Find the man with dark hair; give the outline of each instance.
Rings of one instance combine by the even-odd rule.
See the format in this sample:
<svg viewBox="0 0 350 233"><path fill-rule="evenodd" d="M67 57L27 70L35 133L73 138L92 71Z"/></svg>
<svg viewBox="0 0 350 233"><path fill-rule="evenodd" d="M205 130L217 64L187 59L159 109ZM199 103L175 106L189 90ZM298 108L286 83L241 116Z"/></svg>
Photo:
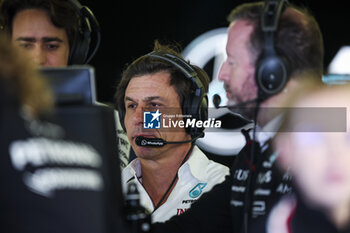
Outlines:
<svg viewBox="0 0 350 233"><path fill-rule="evenodd" d="M78 37L81 22L80 17L73 5L70 1L52 0L3 0L0 11L3 30L8 33L15 45L31 55L35 62L41 66L67 66L70 62L70 53L73 45Z"/></svg>
<svg viewBox="0 0 350 233"><path fill-rule="evenodd" d="M84 64L92 58L98 47L98 43L90 54L90 35L86 39L82 19L77 8L78 1L72 0L4 0L0 2L0 18L3 29L17 47L32 58L37 65L44 67L63 67L70 65ZM116 122L119 139L119 148L121 163L124 168L128 161L130 146L120 125L116 111ZM90 17L88 21L92 30L96 23L93 15L90 11L88 15Z"/></svg>
<svg viewBox="0 0 350 233"><path fill-rule="evenodd" d="M206 94L208 90L209 79L205 71L184 61L179 53L167 46L163 46L156 42L154 51L137 59L123 72L121 81L117 88L116 95L117 104L128 138L137 157L122 172L124 186L131 182L135 182L140 193L142 205L152 214L152 222L162 222L167 220L172 216L181 214L189 208L191 203L195 202L203 193L208 191L216 184L222 182L229 171L227 167L209 160L199 148L194 145L195 140L203 135L202 128L181 126L181 122L205 121L207 117L207 101ZM149 128L145 119L145 114L152 114L150 124L154 124L160 127ZM171 122L172 127L166 127L163 122ZM156 146L165 142L164 146Z"/></svg>
<svg viewBox="0 0 350 233"><path fill-rule="evenodd" d="M231 173L224 182L216 186L209 192L205 194L183 215L174 217L164 224L154 224L154 232L202 232L247 232L253 229L254 223L268 212L273 202L283 194L291 191L289 174L281 174L274 163L276 155L271 149L270 140L274 135L279 126L281 117L280 112L272 111L272 108L284 108L283 102L290 94L292 90L298 88L300 76L320 81L323 70L323 42L321 33L318 25L314 18L305 10L290 4L281 7L280 16L277 10L270 12L280 6L280 1L270 1L242 4L232 11L229 17L228 39L226 47L227 59L222 66L219 75L219 79L224 82L227 96L231 103L244 107L238 109L237 105L233 109L250 120L255 118L259 132L244 132L248 143L237 156L231 169ZM281 75L268 71L266 77L264 67L266 59L270 61L273 54L273 65L278 64L278 70ZM277 18L278 25L267 25L262 21L263 15L267 23L276 22L272 19ZM276 82L278 88L273 92ZM276 26L273 33L269 31ZM259 232L265 230L259 228Z"/></svg>

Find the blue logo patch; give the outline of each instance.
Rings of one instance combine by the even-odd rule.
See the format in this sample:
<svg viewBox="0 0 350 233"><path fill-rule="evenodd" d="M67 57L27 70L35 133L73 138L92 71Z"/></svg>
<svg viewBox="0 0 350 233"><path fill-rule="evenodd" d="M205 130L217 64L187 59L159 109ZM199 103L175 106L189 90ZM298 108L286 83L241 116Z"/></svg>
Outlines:
<svg viewBox="0 0 350 233"><path fill-rule="evenodd" d="M195 187L190 190L189 195L192 198L196 198L200 196L202 192L202 190L206 187L207 183L198 183Z"/></svg>
<svg viewBox="0 0 350 233"><path fill-rule="evenodd" d="M143 128L146 129L157 129L161 128L161 114L158 109L155 113L155 111L150 112L150 111L143 112Z"/></svg>

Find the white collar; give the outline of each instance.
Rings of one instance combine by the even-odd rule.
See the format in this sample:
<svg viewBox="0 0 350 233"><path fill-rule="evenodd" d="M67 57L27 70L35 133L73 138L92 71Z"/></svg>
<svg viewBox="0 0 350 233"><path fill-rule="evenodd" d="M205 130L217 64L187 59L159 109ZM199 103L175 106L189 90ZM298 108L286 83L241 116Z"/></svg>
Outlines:
<svg viewBox="0 0 350 233"><path fill-rule="evenodd" d="M196 146L194 146L188 160L179 168L178 172L179 180L181 180L181 178L189 173L194 177L200 181L204 181L206 177L206 173L204 167L206 167L209 162L209 160L200 149ZM126 172L130 175L125 179L130 179L134 176L138 177L140 180L142 176L142 173L141 164L138 158L137 158L133 160L132 160L128 166L124 168L124 172Z"/></svg>
<svg viewBox="0 0 350 233"><path fill-rule="evenodd" d="M196 146L194 146L191 154L188 160L180 167L178 172L179 178L179 180L187 173L186 170L191 173L191 175L197 179L198 181L202 181L206 180L207 175L205 169L202 169L206 167L209 162L209 160L200 149Z"/></svg>
<svg viewBox="0 0 350 233"><path fill-rule="evenodd" d="M260 146L263 147L269 139L273 138L276 134L282 123L282 121L284 114L282 113L275 117L270 121L262 128L257 125L256 131L255 140L259 142ZM253 138L253 130L252 130L248 133L250 133L250 137ZM261 149L264 151L264 148Z"/></svg>

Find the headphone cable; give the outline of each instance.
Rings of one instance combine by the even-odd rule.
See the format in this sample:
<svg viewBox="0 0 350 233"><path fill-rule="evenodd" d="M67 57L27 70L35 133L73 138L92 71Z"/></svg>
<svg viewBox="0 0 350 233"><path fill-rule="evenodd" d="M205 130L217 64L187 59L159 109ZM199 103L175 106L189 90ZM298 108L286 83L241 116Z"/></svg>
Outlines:
<svg viewBox="0 0 350 233"><path fill-rule="evenodd" d="M100 31L97 31L96 40L96 44L93 51L91 53L89 57L87 58L86 63L89 63L95 55L97 51L100 46L101 39L101 35Z"/></svg>
<svg viewBox="0 0 350 233"><path fill-rule="evenodd" d="M178 177L178 172L177 170L176 174L168 188L160 200L155 207L151 214L152 214L159 208L166 197L167 196L174 185ZM180 167L179 168L185 163L191 153L194 146L194 144L192 143L190 148L186 155L181 163Z"/></svg>
<svg viewBox="0 0 350 233"><path fill-rule="evenodd" d="M257 118L259 110L260 102L261 101L257 101L256 104L254 111L253 122L254 122L253 127L251 148L250 155L250 159L249 170L246 188L246 192L244 198L244 217L243 221L244 227L244 233L248 233L248 223L249 217L251 210L251 204L252 198L251 191L253 171L253 167L255 162L255 154L256 136Z"/></svg>

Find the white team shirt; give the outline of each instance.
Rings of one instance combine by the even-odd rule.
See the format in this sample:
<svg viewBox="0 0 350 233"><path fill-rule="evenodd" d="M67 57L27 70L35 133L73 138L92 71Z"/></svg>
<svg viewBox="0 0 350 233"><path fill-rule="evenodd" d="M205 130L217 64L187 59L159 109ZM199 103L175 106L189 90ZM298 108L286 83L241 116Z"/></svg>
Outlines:
<svg viewBox="0 0 350 233"><path fill-rule="evenodd" d="M194 146L191 154L189 158L178 170L178 181L168 197L167 201L160 206L152 215L152 222L163 222L171 218L172 216L181 214L189 208L191 204L197 200L204 193L212 189L215 185L224 181L225 176L229 174L229 168L223 165L210 160L206 156L197 146ZM127 186L127 182L136 182L138 190L140 194L140 202L150 213L153 212L154 208L153 204L150 198L139 179L137 177L142 177L140 162L138 159L134 159L122 172L122 181L124 193L126 193Z"/></svg>

